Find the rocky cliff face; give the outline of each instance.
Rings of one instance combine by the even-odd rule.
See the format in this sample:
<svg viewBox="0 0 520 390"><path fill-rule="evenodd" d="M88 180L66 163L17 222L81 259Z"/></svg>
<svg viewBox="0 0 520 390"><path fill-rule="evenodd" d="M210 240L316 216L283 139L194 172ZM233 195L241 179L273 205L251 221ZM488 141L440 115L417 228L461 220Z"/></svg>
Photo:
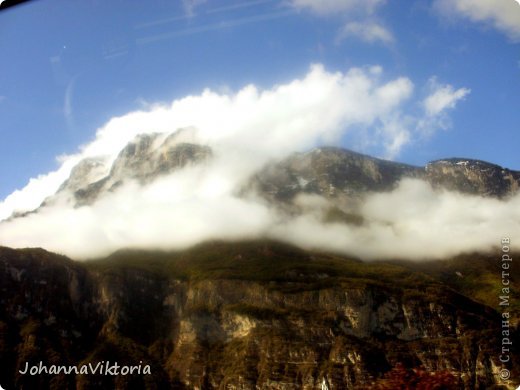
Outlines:
<svg viewBox="0 0 520 390"><path fill-rule="evenodd" d="M431 162L424 167L418 167L374 158L343 149L335 148L319 148L306 153L298 153L278 163L271 163L253 177L248 185L274 202L288 202L300 193L317 194L340 201L347 199L351 201L358 199L369 192L391 191L402 178L415 178L427 181L434 187L469 194L502 198L516 193L520 186L520 172L506 169L496 165L476 160L460 159L448 159Z"/></svg>
<svg viewBox="0 0 520 390"><path fill-rule="evenodd" d="M503 168L497 165L477 160L473 160L455 158L430 162L425 168L425 177L435 186L461 192L503 198L516 193L520 186L520 172Z"/></svg>
<svg viewBox="0 0 520 390"><path fill-rule="evenodd" d="M451 388L484 389L499 383L500 317L494 310L463 295L421 272L390 264L366 264L332 255L305 252L288 246L270 242L252 242L239 244L211 243L180 253L120 252L107 259L82 265L41 250L14 250L0 248L1 307L0 312L0 374L5 388L102 388L295 389L320 389L323 384L330 389L368 389L377 385L385 374L396 367L422 367L430 372L442 372L450 377ZM19 375L26 362L37 364L40 360L48 364L83 364L109 360L129 365L141 363L150 365L152 375L105 376L97 375ZM517 372L517 354L508 367Z"/></svg>
<svg viewBox="0 0 520 390"><path fill-rule="evenodd" d="M75 192L88 185L102 179L106 174L106 167L104 161L101 159L88 158L79 162L72 170L69 177L59 188L58 192L67 191Z"/></svg>
<svg viewBox="0 0 520 390"><path fill-rule="evenodd" d="M398 181L405 177L421 178L422 174L421 168L374 158L344 149L327 147L315 149L309 152L296 154L280 162L268 164L265 168L253 176L249 184L249 188L260 193L266 198L275 203L284 203L289 202L299 194L318 194L337 201L341 204L346 204L360 198L368 192L390 191L397 185Z"/></svg>
<svg viewBox="0 0 520 390"><path fill-rule="evenodd" d="M55 196L46 200L44 205L54 203L58 197L73 193L72 203L76 206L91 204L104 195L115 190L120 186L132 180L142 184L149 183L161 176L177 171L191 164L199 164L209 159L212 154L210 147L200 145L185 141L184 132L167 135L156 133L139 135L122 149L108 170L102 159L84 159L72 169L70 176L62 185Z"/></svg>

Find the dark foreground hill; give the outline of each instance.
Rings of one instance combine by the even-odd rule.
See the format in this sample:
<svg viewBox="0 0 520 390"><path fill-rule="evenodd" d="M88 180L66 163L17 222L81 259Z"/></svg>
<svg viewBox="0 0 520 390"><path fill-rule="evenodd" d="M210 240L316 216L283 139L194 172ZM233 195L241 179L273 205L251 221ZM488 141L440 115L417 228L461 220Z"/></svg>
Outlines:
<svg viewBox="0 0 520 390"><path fill-rule="evenodd" d="M501 388L499 355L502 339L501 317L492 295L500 276L491 258L483 255L469 255L448 261L416 264L366 263L332 254L305 251L277 242L256 241L237 243L208 242L182 252L120 251L105 259L81 263L38 249L14 250L0 247L0 384L7 389L68 388L177 389L391 389L405 381L410 388L434 388L475 389ZM123 365L150 365L151 375L22 375L18 371L41 361L48 366L94 364L110 361ZM518 352L512 349L510 362L505 365L518 378ZM471 268L490 283L478 291ZM510 339L518 341L518 328L512 325ZM518 317L517 309L512 307L513 325Z"/></svg>

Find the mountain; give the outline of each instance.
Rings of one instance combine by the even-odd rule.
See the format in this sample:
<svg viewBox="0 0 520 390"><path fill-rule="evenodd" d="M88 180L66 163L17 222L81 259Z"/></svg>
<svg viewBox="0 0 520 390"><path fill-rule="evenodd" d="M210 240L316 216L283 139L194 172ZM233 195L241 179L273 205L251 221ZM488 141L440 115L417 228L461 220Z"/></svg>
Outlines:
<svg viewBox="0 0 520 390"><path fill-rule="evenodd" d="M447 189L466 193L503 198L518 192L520 185L520 172L507 169L484 161L459 158L450 158L452 159L437 160L426 165L425 170L427 180L435 186L439 186Z"/></svg>
<svg viewBox="0 0 520 390"><path fill-rule="evenodd" d="M122 149L112 164L108 174L101 177L100 173L107 169L99 160L91 159L83 160L72 169L70 176L62 185L58 191L57 196L63 193L72 192L74 197L74 202L76 206L91 204L97 200L103 193L112 192L125 182L129 180L136 180L141 184L149 183L158 177L181 169L187 165L200 163L211 157L212 153L209 147L182 141L185 132L180 131L167 136L161 133L143 134L139 135ZM46 204L53 203L53 199L46 199Z"/></svg>
<svg viewBox="0 0 520 390"><path fill-rule="evenodd" d="M0 247L0 280L2 288L0 312L0 378L5 388L142 388L319 389L346 389L391 388L391 376L432 381L449 389L484 389L500 385L497 347L501 345L501 317L494 309L456 290L434 275L434 267L427 273L414 269L414 264L367 263L334 254L307 251L272 241L210 242L179 252L119 251L106 258L81 263L38 249L14 250ZM124 365L147 364L153 375L104 376L100 375L19 375L25 363L36 364L41 360L54 365L77 365L110 361ZM520 368L516 348L508 367L515 373ZM471 259L474 267L487 262L476 255ZM519 329L516 324L510 337L517 342ZM498 279L499 273L485 273Z"/></svg>
<svg viewBox="0 0 520 390"><path fill-rule="evenodd" d="M423 168L375 158L340 148L322 147L306 153L297 153L282 161L269 164L252 178L250 185L270 200L286 202L301 193L312 193L339 200L359 198L368 192L391 191L401 179L409 177L425 180L434 187L470 194L503 198L516 193L520 187L520 172L507 169L483 161L456 158L432 161Z"/></svg>
<svg viewBox="0 0 520 390"><path fill-rule="evenodd" d="M280 161L270 162L244 182L240 191L244 195L254 191L276 205L287 205L299 194L317 194L333 200L340 209L347 212L357 207L357 202L370 192L391 191L402 178L413 178L425 180L434 187L469 194L500 198L506 198L518 192L520 185L520 172L477 160L454 158L434 161L420 167L375 158L345 149L330 147L320 147L305 153L296 153ZM137 136L122 149L114 161L107 163L103 159L89 158L81 161L73 168L69 177L62 185L56 194L46 199L41 207L51 205L64 198L77 207L91 204L130 180L145 184L153 182L156 178L180 170L188 165L211 164L214 153L210 147L196 143L192 129L186 128L168 135L161 133L142 134ZM29 213L18 213L12 217L27 215Z"/></svg>
<svg viewBox="0 0 520 390"><path fill-rule="evenodd" d="M514 388L500 379L500 368L507 367L518 379L519 293L512 288L506 331L499 303L503 271L495 253L465 253L445 260L365 262L347 255L305 250L281 242L260 239L237 242L205 242L179 251L121 250L102 258L81 262L40 249L13 249L0 247L0 385L10 388L233 389L361 389L430 388L461 389ZM412 178L425 181L436 189L506 200L519 192L520 173L482 161L456 158L434 161L422 167L383 160L339 148L321 147L268 163L238 183L233 194L244 199L260 197L259 203L282 216L302 214L298 200L307 195L326 201L325 221L357 225L361 231L369 227L358 208L369 194L394 190L402 179ZM190 128L171 134L141 134L127 144L111 162L101 158L89 158L79 162L55 194L45 200L35 214L50 206L79 207L96 203L130 182L144 185L187 168L208 169L219 157L219 150L197 143ZM37 365L40 361L60 366L114 362L132 366L138 364L149 366L153 375L20 375L25 363ZM511 360L504 365L499 359L503 337L513 341ZM164 228L175 233L184 227L182 221L164 217ZM148 224L135 224L146 233L161 235L162 226L150 233ZM512 286L520 277L517 266L508 273ZM117 227L116 235L125 231L125 213ZM394 225L381 227L400 231ZM11 220L28 214L13 215Z"/></svg>
<svg viewBox="0 0 520 390"><path fill-rule="evenodd" d="M420 177L420 168L409 165L382 160L347 150L338 148L327 147L325 148L318 148L306 153L297 153L280 162L269 164L259 172L253 176L251 184L253 188L268 198L277 201L287 201L293 199L298 193L312 193L332 197L353 196L372 191L387 191L392 189L402 177Z"/></svg>

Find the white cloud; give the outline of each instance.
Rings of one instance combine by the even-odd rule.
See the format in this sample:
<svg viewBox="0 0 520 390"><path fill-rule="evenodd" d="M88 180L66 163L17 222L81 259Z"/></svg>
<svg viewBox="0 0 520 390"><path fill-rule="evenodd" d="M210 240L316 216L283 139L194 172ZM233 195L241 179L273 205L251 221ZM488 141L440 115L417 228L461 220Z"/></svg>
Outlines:
<svg viewBox="0 0 520 390"><path fill-rule="evenodd" d="M385 3L387 0L291 0L291 5L297 9L306 9L321 15L326 15L349 12L350 11L360 11L371 14L379 6Z"/></svg>
<svg viewBox="0 0 520 390"><path fill-rule="evenodd" d="M359 38L363 41L370 43L379 42L386 44L390 44L394 42L393 34L384 26L378 23L370 21L366 21L364 22L350 22L344 25L338 34L338 41L341 41L349 37L355 37Z"/></svg>
<svg viewBox="0 0 520 390"><path fill-rule="evenodd" d="M246 158L244 163L256 168L268 159L282 156L291 152L312 147L318 143L332 143L353 126L360 125L370 126L386 120L395 113L412 94L413 84L409 79L402 77L385 83L380 81L381 68L376 66L368 69L354 68L345 73L329 73L320 65L313 65L307 75L303 78L262 91L253 85L246 86L235 94L219 94L207 89L197 96L189 96L166 104L150 105L147 110L132 112L126 115L114 118L97 131L95 140L81 148L79 153L62 159L64 163L59 170L31 181L27 187L12 194L0 204L0 219L7 218L14 210L30 210L35 208L48 196L52 195L67 176L75 162L82 158L106 156L109 164L126 144L139 133L150 132L172 132L177 129L192 126L197 127L200 142L214 146L227 145L256 158Z"/></svg>
<svg viewBox="0 0 520 390"><path fill-rule="evenodd" d="M453 109L456 105L458 101L462 100L472 91L467 88L460 88L455 90L453 86L448 84L442 85L437 82L435 78L431 78L429 81L431 93L423 102L423 106L428 116L436 116L449 109Z"/></svg>
<svg viewBox="0 0 520 390"><path fill-rule="evenodd" d="M520 194L506 201L443 191L434 191L427 183L415 179L406 179L392 192L374 194L367 199L360 210L366 221L361 227L338 224L323 224L320 218L310 213L276 225L273 229L273 234L295 244L308 248L320 248L353 254L365 259L410 259L414 260L444 258L465 252L488 251L497 245L502 237L510 237L520 241Z"/></svg>
<svg viewBox="0 0 520 390"><path fill-rule="evenodd" d="M207 0L182 0L183 7L185 12L186 16L191 17L195 15L195 9L201 5L207 2Z"/></svg>
<svg viewBox="0 0 520 390"><path fill-rule="evenodd" d="M383 148L385 152L383 157L392 160L396 158L404 147L412 141L412 133L411 129L414 121L409 118L403 117L397 113L394 115L384 119L378 135L382 140Z"/></svg>
<svg viewBox="0 0 520 390"><path fill-rule="evenodd" d="M207 191L213 184L215 170L205 173L195 168L160 180L149 187L143 188L134 183L129 183L114 193L102 199L91 207L74 208L58 205L44 209L39 213L0 226L0 234L3 243L14 247L39 246L80 259L95 256L105 255L118 249L127 247L140 248L183 248L211 238L232 239L251 238L261 233L273 219L270 209L260 203L238 198L226 192Z"/></svg>
<svg viewBox="0 0 520 390"><path fill-rule="evenodd" d="M384 4L386 0L292 0L291 3L293 7L299 10L308 10L314 13L322 16L341 15L347 20L342 28L337 32L336 42L340 42L345 39L351 37L358 38L367 43L381 42L385 44L389 44L394 43L395 39L391 31L380 23L374 21L366 18L375 14L377 9Z"/></svg>
<svg viewBox="0 0 520 390"><path fill-rule="evenodd" d="M394 156L415 138L414 128L421 119L406 114L406 103L413 94L413 84L406 76L383 82L381 66L374 66L366 69L354 68L346 72L327 72L322 65L313 65L305 77L264 90L250 84L237 92L220 94L209 90L174 101L170 104L149 105L147 109L112 119L98 131L94 140L81 148L77 154L62 158L62 166L55 172L32 180L27 187L10 195L0 206L0 216L7 217L14 210L36 208L46 196L53 194L70 172L71 168L82 158L104 156L108 167L123 147L138 134L148 132L172 133L178 129L193 126L193 131L186 133L194 142L209 145L215 152L211 163L180 170L145 187L130 182L90 206L72 208L64 198L34 214L0 223L0 244L14 247L39 246L79 258L105 254L122 247L139 247L182 248L207 239L232 239L270 236L306 245L336 249L368 257L379 254L376 249L367 251L365 233L376 240L380 230L382 243L393 238L385 229L388 221L378 221L370 206L363 211L373 220L370 227L358 228L314 223L320 212L314 212L296 219L281 215L260 199L239 197L237 193L247 178L271 159L280 159L291 153L307 149L319 144L334 144L353 129L364 129L363 136L370 139L375 147L383 148L386 154ZM438 250L436 237L432 236L430 241L422 241ZM412 220L417 226L420 218L418 214ZM321 208L326 200L315 203ZM402 248L409 244L406 236ZM389 195L389 201L397 201Z"/></svg>
<svg viewBox="0 0 520 390"><path fill-rule="evenodd" d="M174 174L143 188L134 183L130 183L90 207L73 208L60 206L45 209L41 212L0 226L1 243L16 247L39 246L80 259L104 255L121 248L143 248L182 249L208 239L232 240L265 237L285 241L304 248L331 250L360 257L367 260L396 258L420 260L452 256L462 252L485 251L496 245L503 236L520 241L520 194L506 201L435 190L421 180L405 179L395 191L370 195L358 210L366 222L360 226L323 222L323 214L327 209L328 201L315 195L298 201L308 209L306 213L297 217L280 214L259 199L235 197L226 184L216 191L213 181L218 180L225 182L229 177L217 166L206 172L198 166Z"/></svg>
<svg viewBox="0 0 520 390"><path fill-rule="evenodd" d="M76 78L73 78L67 85L65 92L63 108L63 112L67 125L70 129L74 129L74 122L73 103L74 89L76 81Z"/></svg>
<svg viewBox="0 0 520 390"><path fill-rule="evenodd" d="M511 39L516 42L520 41L520 4L514 0L436 0L435 7L444 15L449 17L456 16L466 18L472 21L489 25L504 33Z"/></svg>
<svg viewBox="0 0 520 390"><path fill-rule="evenodd" d="M59 187L68 177L72 168L80 159L76 156L70 158L56 171L46 174L40 175L36 178L31 178L29 182L23 189L15 191L6 197L0 204L0 220L7 218L14 212L20 212L32 210L38 207L44 199L57 191Z"/></svg>
<svg viewBox="0 0 520 390"><path fill-rule="evenodd" d="M456 89L451 84L442 84L438 83L436 77L431 77L428 82L428 86L429 94L421 101L421 105L424 112L424 116L418 120L416 126L417 132L425 138L429 137L440 129L443 130L449 129L452 125L450 116L448 114L449 111L455 108L458 103L466 98L470 94L471 90L464 87Z"/></svg>
<svg viewBox="0 0 520 390"><path fill-rule="evenodd" d="M386 0L291 0L290 3L296 10L307 10L321 16L342 16L346 23L338 31L336 41L338 43L347 38L352 37L358 38L367 43L381 42L385 44L390 44L395 41L394 37L390 30L382 25L382 24L372 20L378 8L386 3Z"/></svg>

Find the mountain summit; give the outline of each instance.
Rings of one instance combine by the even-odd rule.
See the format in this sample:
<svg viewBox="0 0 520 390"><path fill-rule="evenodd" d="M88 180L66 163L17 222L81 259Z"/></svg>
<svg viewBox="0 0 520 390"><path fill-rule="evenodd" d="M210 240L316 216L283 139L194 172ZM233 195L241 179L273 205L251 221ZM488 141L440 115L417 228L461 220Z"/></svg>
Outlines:
<svg viewBox="0 0 520 390"><path fill-rule="evenodd" d="M497 165L477 160L454 158L433 161L422 167L384 160L344 149L332 147L320 147L305 153L296 153L280 161L269 163L251 176L243 186L245 192L253 190L272 202L288 202L299 194L316 194L339 200L358 198L369 192L381 192L393 190L402 178L422 179L436 188L489 197L505 198L516 193L520 187L520 173ZM108 169L100 159L84 159L72 169L70 176L59 189L57 195L68 192L72 193L74 206L91 204L130 180L137 180L141 185L153 182L156 178L180 170L189 165L205 163L210 164L214 153L209 146L185 141L187 131L183 129L170 135L155 133L138 135L122 149ZM50 197L44 204L53 203Z"/></svg>
<svg viewBox="0 0 520 390"><path fill-rule="evenodd" d="M102 164L92 159L83 160L74 167L69 178L60 188L58 193L69 191L73 193L76 206L91 204L101 197L103 193L112 192L118 187L129 180L136 180L141 184L149 183L158 177L179 170L189 164L197 164L211 157L211 148L183 141L177 132L168 136L158 133L138 135L122 149L113 163L107 175L101 178L93 173L102 169Z"/></svg>
<svg viewBox="0 0 520 390"><path fill-rule="evenodd" d="M319 194L330 198L346 196L360 196L368 192L391 191L402 178L415 178L425 180L436 188L450 190L468 194L503 198L516 193L520 186L520 172L506 169L496 165L476 160L453 158L429 162L424 168L376 158L339 148L321 147L306 153L298 153L278 163L272 163L254 176L252 183L264 196L281 201L291 199L301 192Z"/></svg>

